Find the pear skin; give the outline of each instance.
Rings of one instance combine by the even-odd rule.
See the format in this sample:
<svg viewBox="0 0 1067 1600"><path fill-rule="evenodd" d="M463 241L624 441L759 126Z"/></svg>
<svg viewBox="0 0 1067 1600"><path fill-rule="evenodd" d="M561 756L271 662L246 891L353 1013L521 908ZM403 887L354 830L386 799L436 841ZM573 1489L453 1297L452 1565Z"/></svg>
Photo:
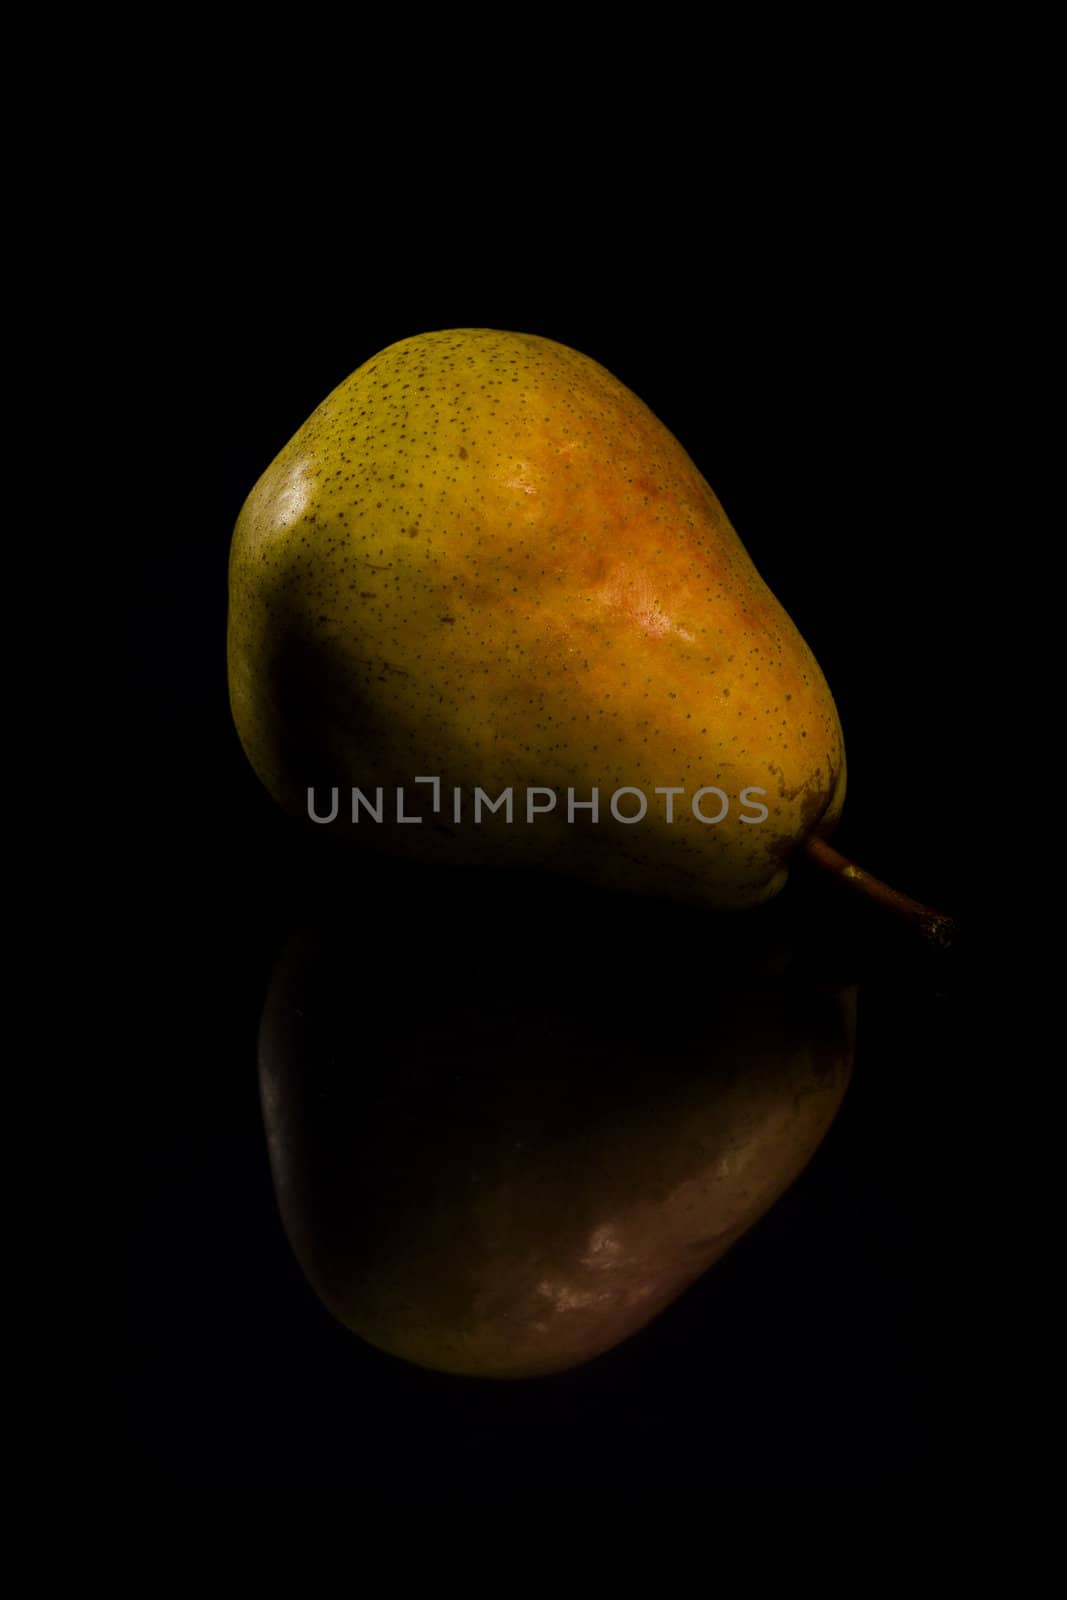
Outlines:
<svg viewBox="0 0 1067 1600"><path fill-rule="evenodd" d="M271 1163L282 1221L301 1268L327 1309L362 1339L409 1362L456 1375L517 1379L561 1372L600 1356L646 1326L748 1231L806 1166L830 1126L846 1090L852 1064L855 994L747 958L736 961L695 923L672 919L667 941L615 905L560 904L560 933L546 953L542 919L526 923L522 890L514 896L512 924L473 912L434 940L417 905L313 927L294 939L276 970L260 1024L260 1082ZM611 999L589 972L588 939L595 941L598 969L616 975Z"/></svg>
<svg viewBox="0 0 1067 1600"><path fill-rule="evenodd" d="M812 832L829 832L845 798L843 737L832 696L810 649L756 571L718 500L680 444L633 393L590 357L540 336L460 328L410 337L375 355L328 396L264 473L242 509L231 544L228 652L232 712L246 752L261 780L285 808L306 818L309 792L341 795L339 826L415 857L544 865L606 884L699 898L714 909L756 906L782 889L790 856ZM409 810L418 808L414 779L438 776L443 803L416 826L397 822L392 796L406 785ZM350 822L351 788L386 796L383 823ZM638 822L619 820L608 803L620 788L639 790L649 809ZM701 788L718 788L729 802L721 821L701 820L691 802ZM517 811L469 816L475 786L493 799L512 788ZM522 809L528 788L552 790L555 809L528 824ZM716 818L722 801L714 794L698 802L702 818ZM742 791L753 790L767 817L742 804ZM639 814L638 796L619 799L624 817ZM468 808L457 821L450 800L457 788ZM598 790L599 816L583 808Z"/></svg>

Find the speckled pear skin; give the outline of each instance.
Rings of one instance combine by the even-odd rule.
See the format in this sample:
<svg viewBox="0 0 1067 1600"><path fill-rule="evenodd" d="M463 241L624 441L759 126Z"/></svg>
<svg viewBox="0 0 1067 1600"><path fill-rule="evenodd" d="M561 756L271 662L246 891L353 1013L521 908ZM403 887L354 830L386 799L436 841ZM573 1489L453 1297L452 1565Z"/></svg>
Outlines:
<svg viewBox="0 0 1067 1600"><path fill-rule="evenodd" d="M515 789L519 820L508 826L502 812L456 825L447 807L421 825L361 824L360 837L416 855L546 865L606 883L699 897L716 909L755 906L783 887L789 856L812 831L829 832L844 802L846 756L834 701L811 651L759 576L711 489L676 440L637 397L590 357L539 336L483 329L456 329L409 337L374 356L328 396L264 473L241 511L231 546L228 647L231 705L241 741L260 779L287 810L307 816L307 790L409 786L409 810L418 810L414 777L440 775L446 792ZM730 796L730 812L718 825L694 819L688 798L709 784ZM614 820L607 801L623 785L641 789L651 804L639 824ZM556 812L527 825L522 809L527 786L547 786L560 794ZM566 789L586 800L600 789L600 817L566 821ZM763 788L768 820L745 823L739 797L745 787ZM681 787L670 824L657 787ZM338 825L355 831L343 804Z"/></svg>
<svg viewBox="0 0 1067 1600"><path fill-rule="evenodd" d="M567 912L546 973L542 914L516 889L507 940L485 938L495 912L473 892L431 961L417 958L428 909L420 897L372 913L373 941L350 914L296 936L275 970L260 1029L260 1084L272 1170L282 1223L300 1266L318 1297L342 1324L378 1348L421 1366L474 1378L527 1378L562 1372L604 1354L644 1328L741 1239L795 1180L828 1132L847 1089L853 1058L855 991L762 967L757 955L736 958L727 933L714 943L702 908L670 905L668 938L643 900L596 906L564 894ZM418 1005L393 1003L396 964L418 961ZM610 1001L588 978L588 946L614 978Z"/></svg>

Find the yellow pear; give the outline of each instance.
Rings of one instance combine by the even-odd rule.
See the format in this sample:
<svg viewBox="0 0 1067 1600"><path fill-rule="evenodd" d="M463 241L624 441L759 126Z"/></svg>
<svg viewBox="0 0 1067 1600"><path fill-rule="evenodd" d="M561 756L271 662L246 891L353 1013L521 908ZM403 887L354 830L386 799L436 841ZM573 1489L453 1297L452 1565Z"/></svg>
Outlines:
<svg viewBox="0 0 1067 1600"><path fill-rule="evenodd" d="M714 494L680 444L633 393L590 357L542 337L487 329L454 329L407 338L373 357L327 397L263 474L242 509L232 541L228 651L232 710L243 745L262 782L286 809L415 856L546 865L604 883L699 897L716 909L758 905L783 887L790 855L812 836L828 834L845 798L845 752L833 698L811 651L756 571Z"/></svg>

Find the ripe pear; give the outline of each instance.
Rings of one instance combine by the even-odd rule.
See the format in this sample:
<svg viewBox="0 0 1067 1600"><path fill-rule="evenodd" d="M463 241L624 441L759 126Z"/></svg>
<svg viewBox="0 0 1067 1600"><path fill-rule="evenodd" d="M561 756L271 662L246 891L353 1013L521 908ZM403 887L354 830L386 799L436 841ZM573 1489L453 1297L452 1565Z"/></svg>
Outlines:
<svg viewBox="0 0 1067 1600"><path fill-rule="evenodd" d="M260 1081L272 1170L283 1225L304 1273L329 1311L365 1341L419 1366L479 1378L524 1378L565 1371L603 1354L645 1327L747 1232L806 1166L837 1113L851 1072L855 993L733 948L699 908L669 906L670 922L661 925L636 896L630 912L599 887L549 908L556 932L546 950L545 920L510 884L494 906L470 889L445 926L436 929L421 899L406 896L310 927L293 940L276 970L260 1024ZM590 977L590 954L613 979L613 1000Z"/></svg>
<svg viewBox="0 0 1067 1600"><path fill-rule="evenodd" d="M375 355L328 396L262 475L240 513L231 548L228 653L232 711L244 749L265 786L292 813L330 817L333 787L338 788L337 825L417 857L547 865L607 884L698 898L716 910L755 906L782 889L790 856L810 835L829 833L844 801L846 767L841 729L831 693L809 647L756 571L718 500L680 444L633 393L590 357L543 337L487 329L453 329L407 338ZM476 786L493 802L510 789L515 807L470 816ZM348 807L353 788L380 804L381 822L357 804L357 828ZM538 789L536 818L523 808Z"/></svg>

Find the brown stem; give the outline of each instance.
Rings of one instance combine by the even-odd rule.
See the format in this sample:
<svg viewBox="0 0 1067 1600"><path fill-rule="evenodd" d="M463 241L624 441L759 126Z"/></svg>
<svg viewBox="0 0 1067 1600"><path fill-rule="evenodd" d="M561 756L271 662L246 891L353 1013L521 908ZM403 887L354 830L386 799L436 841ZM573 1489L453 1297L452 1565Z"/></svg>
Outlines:
<svg viewBox="0 0 1067 1600"><path fill-rule="evenodd" d="M931 944L945 949L952 941L956 928L952 919L904 895L856 865L821 838L812 836L807 840L804 849L808 859L868 898L908 921Z"/></svg>

